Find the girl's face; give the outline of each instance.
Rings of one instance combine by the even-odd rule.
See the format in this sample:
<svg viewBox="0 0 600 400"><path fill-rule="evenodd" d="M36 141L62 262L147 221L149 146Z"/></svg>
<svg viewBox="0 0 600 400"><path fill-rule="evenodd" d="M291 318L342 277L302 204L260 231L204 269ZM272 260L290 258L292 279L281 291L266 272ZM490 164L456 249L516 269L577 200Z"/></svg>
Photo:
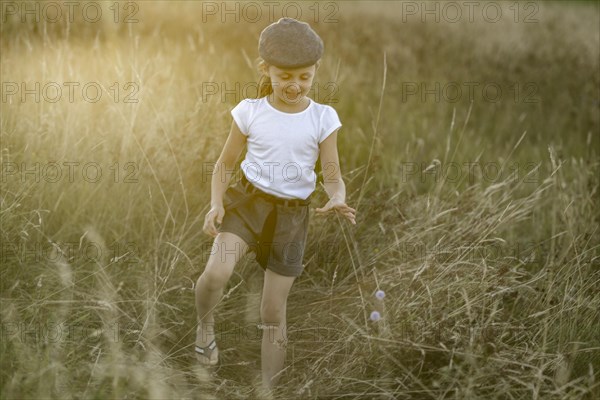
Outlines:
<svg viewBox="0 0 600 400"><path fill-rule="evenodd" d="M283 69L270 65L265 72L270 77L274 95L283 102L290 105L300 103L308 93L312 86L313 80L316 70L316 65L295 69Z"/></svg>

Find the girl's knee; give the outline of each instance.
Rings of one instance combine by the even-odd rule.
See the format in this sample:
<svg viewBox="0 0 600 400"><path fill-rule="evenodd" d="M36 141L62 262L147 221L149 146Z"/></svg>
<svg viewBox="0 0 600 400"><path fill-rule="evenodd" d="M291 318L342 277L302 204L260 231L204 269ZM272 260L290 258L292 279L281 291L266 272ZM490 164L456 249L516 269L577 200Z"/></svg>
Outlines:
<svg viewBox="0 0 600 400"><path fill-rule="evenodd" d="M261 319L263 323L274 323L279 324L285 322L285 306L273 304L262 304L260 312Z"/></svg>

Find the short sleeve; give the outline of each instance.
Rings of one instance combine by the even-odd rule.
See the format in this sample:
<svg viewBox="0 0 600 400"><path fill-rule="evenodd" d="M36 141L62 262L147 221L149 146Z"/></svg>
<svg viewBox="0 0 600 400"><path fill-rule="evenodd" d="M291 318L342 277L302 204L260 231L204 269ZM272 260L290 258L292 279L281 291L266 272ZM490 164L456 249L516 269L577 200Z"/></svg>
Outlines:
<svg viewBox="0 0 600 400"><path fill-rule="evenodd" d="M239 102L231 111L231 115L242 133L246 136L249 134L248 129L248 122L250 118L250 103L245 99Z"/></svg>
<svg viewBox="0 0 600 400"><path fill-rule="evenodd" d="M321 143L331 134L336 130L342 126L341 122L335 109L330 106L326 106L321 119L321 130L319 138L319 143Z"/></svg>

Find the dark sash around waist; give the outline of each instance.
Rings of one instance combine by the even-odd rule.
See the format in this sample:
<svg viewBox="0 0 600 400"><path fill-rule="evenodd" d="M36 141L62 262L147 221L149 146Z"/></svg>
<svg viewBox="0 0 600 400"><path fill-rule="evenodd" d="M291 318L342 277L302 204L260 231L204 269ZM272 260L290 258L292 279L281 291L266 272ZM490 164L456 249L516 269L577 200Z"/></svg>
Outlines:
<svg viewBox="0 0 600 400"><path fill-rule="evenodd" d="M310 204L312 195L305 199L287 199L278 197L264 192L256 187L250 182L242 172L241 184L247 192L260 196L273 203L291 207L300 206L306 206Z"/></svg>

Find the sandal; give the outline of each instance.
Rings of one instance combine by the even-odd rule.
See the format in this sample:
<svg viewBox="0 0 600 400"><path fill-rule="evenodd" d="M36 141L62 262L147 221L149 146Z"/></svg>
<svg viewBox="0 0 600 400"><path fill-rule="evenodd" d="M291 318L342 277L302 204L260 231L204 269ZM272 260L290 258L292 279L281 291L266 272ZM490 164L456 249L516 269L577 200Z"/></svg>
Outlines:
<svg viewBox="0 0 600 400"><path fill-rule="evenodd" d="M205 347L203 347L196 345L195 348L196 353L201 355L207 358L210 361L206 364L209 365L216 365L218 362L218 357L215 361L211 361L211 356L214 350L217 348L216 345L215 339L213 339L209 345Z"/></svg>

